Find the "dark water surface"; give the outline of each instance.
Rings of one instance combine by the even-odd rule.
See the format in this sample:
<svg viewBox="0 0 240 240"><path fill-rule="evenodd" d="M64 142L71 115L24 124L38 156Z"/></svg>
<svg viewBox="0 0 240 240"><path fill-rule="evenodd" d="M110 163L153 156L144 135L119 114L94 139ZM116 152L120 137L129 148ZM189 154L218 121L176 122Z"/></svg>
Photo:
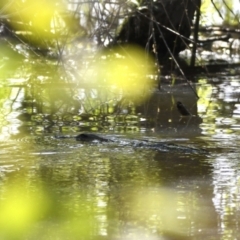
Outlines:
<svg viewBox="0 0 240 240"><path fill-rule="evenodd" d="M28 86L3 86L1 104L0 159L1 199L8 198L4 195L9 186L13 186L30 196L30 206L40 198L49 204L47 208L41 201L38 206L40 214L30 219L24 227L17 231L19 239L151 239L239 239L240 211L240 134L240 81L239 77L198 78L194 87L201 99L197 100L190 88L184 82L173 85L162 83L160 91L155 92L145 102L134 107L130 104L121 106L121 111L117 112L99 108L97 112L90 111L91 106L95 104L94 99L99 96L97 89L89 91L82 88L76 89L85 105L78 108L83 110L77 112L60 102L50 107L51 99L46 102L30 98ZM83 131L94 132L109 138L123 139L130 142L134 139L173 143L206 150L207 154L198 154L178 152L164 152L143 148L136 148L130 144L106 143L91 144L78 142L73 138L65 139L58 139L54 136L65 135L74 136ZM176 101L182 101L195 116L191 118L181 118L176 108ZM0 233L6 239L14 239L11 231L16 231L12 225L3 223ZM22 205L16 203L14 213L17 217ZM31 202L31 192L41 192ZM48 86L45 91L54 91ZM78 104L75 100L68 105ZM58 111L50 111L54 106ZM28 202L23 197L23 202Z"/></svg>

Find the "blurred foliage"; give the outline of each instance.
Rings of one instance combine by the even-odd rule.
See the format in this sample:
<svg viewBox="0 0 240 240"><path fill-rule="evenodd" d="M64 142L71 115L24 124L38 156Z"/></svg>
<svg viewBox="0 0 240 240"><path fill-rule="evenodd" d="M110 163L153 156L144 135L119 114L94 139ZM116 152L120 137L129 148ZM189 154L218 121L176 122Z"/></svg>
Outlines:
<svg viewBox="0 0 240 240"><path fill-rule="evenodd" d="M205 0L203 1L202 2L201 8L202 16L201 21L203 25L211 26L212 25L216 25L233 26L238 27L240 22L239 21L239 14L240 14L238 6L238 2L234 0L225 0L227 1L219 0L215 1L209 0Z"/></svg>
<svg viewBox="0 0 240 240"><path fill-rule="evenodd" d="M9 1L7 0L5 1L1 1L1 15L3 15L5 20L4 24L11 29L15 31L19 38L32 45L37 47L48 48L53 47L57 48L60 44L66 43L66 39L71 37L77 33L79 37L85 35L84 29L80 26L78 18L72 13L67 11L67 5L62 2L63 1L53 0L49 1L45 0L41 1L29 0L24 1L18 0Z"/></svg>
<svg viewBox="0 0 240 240"><path fill-rule="evenodd" d="M156 73L156 70L152 56L148 55L141 49L133 46L129 46L125 48L116 48L111 50L110 53L105 56L99 57L99 59L93 67L93 71L96 72L96 81L97 83L107 87L107 91L111 91L115 94L121 92L124 97L128 97L136 102L143 102L151 93L152 88L155 84L153 80L149 77L153 77Z"/></svg>
<svg viewBox="0 0 240 240"><path fill-rule="evenodd" d="M1 192L0 209L1 213L0 220L0 238L8 240L15 239L90 239L90 237L93 233L94 220L93 215L94 209L92 206L92 201L82 197L80 193L67 198L66 196L61 199L59 194L37 182L33 183L28 182L27 179L21 178L13 179L11 177L9 182L2 186Z"/></svg>

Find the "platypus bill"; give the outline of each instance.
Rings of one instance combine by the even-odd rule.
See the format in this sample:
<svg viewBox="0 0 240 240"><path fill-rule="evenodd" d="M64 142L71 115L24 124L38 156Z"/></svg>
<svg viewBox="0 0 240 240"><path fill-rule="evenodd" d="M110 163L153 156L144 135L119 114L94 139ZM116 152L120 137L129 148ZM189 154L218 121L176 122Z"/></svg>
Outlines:
<svg viewBox="0 0 240 240"><path fill-rule="evenodd" d="M177 108L181 115L184 116L192 116L192 115L183 104L179 101L177 103Z"/></svg>

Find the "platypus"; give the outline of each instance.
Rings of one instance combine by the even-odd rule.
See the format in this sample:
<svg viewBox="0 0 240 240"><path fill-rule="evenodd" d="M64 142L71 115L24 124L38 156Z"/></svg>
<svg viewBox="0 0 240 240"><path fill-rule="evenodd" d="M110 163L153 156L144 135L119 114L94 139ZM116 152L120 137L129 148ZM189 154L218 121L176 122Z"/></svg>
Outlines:
<svg viewBox="0 0 240 240"><path fill-rule="evenodd" d="M207 153L205 150L192 148L190 147L184 146L168 143L159 142L155 142L144 140L129 140L123 141L120 139L109 139L90 133L82 133L76 136L61 136L56 138L74 138L78 141L84 142L87 143L95 143L112 142L117 144L122 147L127 146L131 146L135 148L143 148L155 150L162 152L167 152L171 151L176 152L196 153L200 154L199 153L203 154Z"/></svg>

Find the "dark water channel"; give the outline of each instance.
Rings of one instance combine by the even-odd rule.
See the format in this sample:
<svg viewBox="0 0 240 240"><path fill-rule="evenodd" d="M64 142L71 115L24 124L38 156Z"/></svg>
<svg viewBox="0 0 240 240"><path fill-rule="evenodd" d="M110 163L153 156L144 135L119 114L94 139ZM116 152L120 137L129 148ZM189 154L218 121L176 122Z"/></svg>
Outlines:
<svg viewBox="0 0 240 240"><path fill-rule="evenodd" d="M102 114L105 110L98 109L98 112L84 113L71 111L64 105L59 104L58 109L65 109L60 113L51 113L45 105L26 97L29 90L27 86L12 84L2 86L2 94L0 120L1 124L0 139L0 178L1 196L3 200L8 187L18 188L31 197L30 192L42 192L29 203L37 202L37 198L45 199L44 203L48 202L48 208L40 201L36 208L40 208L38 217L31 218L21 230L14 230L14 226L5 222L0 229L0 236L9 239L151 239L239 239L240 231L240 116L240 77L218 77L210 78L199 77L193 85L201 99L197 100L189 86L182 82L172 85L163 82L160 90L153 93L147 101L134 107L129 104L116 114ZM184 153L175 151L163 152L145 148L136 148L130 144L106 143L91 144L78 142L73 138L57 140L56 135L76 135L81 131L94 132L109 138L146 140L157 142L167 142L207 150L205 154ZM176 101L182 101L195 116L186 118L181 118L176 108ZM88 91L79 87L78 92L82 97L97 94L97 90ZM16 218L22 205L16 203L13 207ZM16 231L21 237L15 238L11 231ZM88 100L94 105L95 96ZM70 104L78 104L69 100ZM85 110L88 104L86 99ZM59 94L57 89L54 94ZM13 220L7 215L9 220Z"/></svg>

